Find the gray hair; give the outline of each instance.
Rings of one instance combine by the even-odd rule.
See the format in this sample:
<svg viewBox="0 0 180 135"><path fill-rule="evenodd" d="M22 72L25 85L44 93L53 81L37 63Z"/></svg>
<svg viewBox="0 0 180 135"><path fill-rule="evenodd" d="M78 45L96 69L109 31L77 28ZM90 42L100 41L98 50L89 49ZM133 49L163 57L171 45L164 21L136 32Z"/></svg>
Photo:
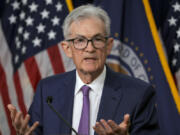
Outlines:
<svg viewBox="0 0 180 135"><path fill-rule="evenodd" d="M110 34L110 19L108 15L102 8L94 6L95 5L87 4L89 5L84 5L79 7L75 9L71 12L69 14L65 19L63 24L62 27L65 40L66 39L70 33L69 28L72 23L72 22L76 21L80 19L85 19L91 17L96 17L100 19L105 25L105 32L106 36L109 36Z"/></svg>

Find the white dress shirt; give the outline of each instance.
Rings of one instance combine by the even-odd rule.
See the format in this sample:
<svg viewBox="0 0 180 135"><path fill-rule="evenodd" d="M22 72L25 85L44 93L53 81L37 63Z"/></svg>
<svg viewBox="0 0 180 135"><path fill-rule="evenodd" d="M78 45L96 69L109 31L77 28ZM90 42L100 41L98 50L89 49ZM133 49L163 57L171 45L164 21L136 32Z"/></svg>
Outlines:
<svg viewBox="0 0 180 135"><path fill-rule="evenodd" d="M90 84L85 84L80 78L77 71L76 72L76 82L75 87L74 100L73 115L72 122L72 126L78 133L78 129L81 116L83 101L83 95L81 90L80 90L83 85L86 85L90 87L92 89L89 92L90 110L90 135L93 135L94 133L94 131L92 127L95 125L99 108L101 96L102 94L104 84L106 73L106 67L104 66L103 72ZM74 132L71 133L74 135Z"/></svg>

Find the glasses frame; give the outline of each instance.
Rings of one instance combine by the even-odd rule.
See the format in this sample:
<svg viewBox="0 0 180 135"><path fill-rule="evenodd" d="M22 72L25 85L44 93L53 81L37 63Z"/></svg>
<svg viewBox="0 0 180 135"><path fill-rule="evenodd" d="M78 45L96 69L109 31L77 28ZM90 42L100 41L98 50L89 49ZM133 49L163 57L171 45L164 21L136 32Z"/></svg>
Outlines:
<svg viewBox="0 0 180 135"><path fill-rule="evenodd" d="M90 39L87 38L83 36L81 37L77 37L70 39L68 39L65 41L72 42L74 47L75 48L79 50L82 50L86 48L87 48L89 42L91 42L93 47L96 49L100 49L105 47L108 39L110 37L106 36L100 36L103 37L105 39L104 46L100 48L97 48L94 44L94 39L98 37L96 36L94 36ZM80 49L78 48L76 48L75 44L74 46L74 42L76 39L80 39L78 38L82 38L87 40L87 43L85 47Z"/></svg>

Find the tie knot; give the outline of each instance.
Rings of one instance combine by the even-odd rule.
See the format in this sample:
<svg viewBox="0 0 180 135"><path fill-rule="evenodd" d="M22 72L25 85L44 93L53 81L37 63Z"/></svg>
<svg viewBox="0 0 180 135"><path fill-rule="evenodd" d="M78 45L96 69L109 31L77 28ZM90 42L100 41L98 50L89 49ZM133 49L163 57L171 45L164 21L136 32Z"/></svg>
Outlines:
<svg viewBox="0 0 180 135"><path fill-rule="evenodd" d="M83 93L83 96L88 96L89 94L90 87L86 85L84 85L84 87L83 85L81 89Z"/></svg>

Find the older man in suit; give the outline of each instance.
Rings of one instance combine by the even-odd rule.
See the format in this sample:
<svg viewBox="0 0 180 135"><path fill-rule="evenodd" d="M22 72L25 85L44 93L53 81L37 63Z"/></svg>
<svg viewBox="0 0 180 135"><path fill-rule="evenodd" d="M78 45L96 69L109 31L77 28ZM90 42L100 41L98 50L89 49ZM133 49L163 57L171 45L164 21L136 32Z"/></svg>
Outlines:
<svg viewBox="0 0 180 135"><path fill-rule="evenodd" d="M87 135L91 135L95 134L104 135L109 134L126 135L130 134L135 135L155 135L159 134L158 123L157 123L155 103L155 92L152 86L140 80L136 79L114 72L105 65L106 58L110 52L113 44L113 38L110 38L110 20L106 12L100 8L92 5L85 5L73 10L66 18L64 22L63 28L65 40L61 44L67 56L73 59L74 63L76 66L76 70L44 79L40 81L32 104L29 111L29 115L23 117L21 112L17 112L14 106L10 105L8 107L11 113L12 121L15 128L18 134L27 135L47 135L74 134L66 124L60 119L57 116L49 107L46 101L49 96L52 97L52 106L71 124L74 129L78 131L78 134Z"/></svg>

